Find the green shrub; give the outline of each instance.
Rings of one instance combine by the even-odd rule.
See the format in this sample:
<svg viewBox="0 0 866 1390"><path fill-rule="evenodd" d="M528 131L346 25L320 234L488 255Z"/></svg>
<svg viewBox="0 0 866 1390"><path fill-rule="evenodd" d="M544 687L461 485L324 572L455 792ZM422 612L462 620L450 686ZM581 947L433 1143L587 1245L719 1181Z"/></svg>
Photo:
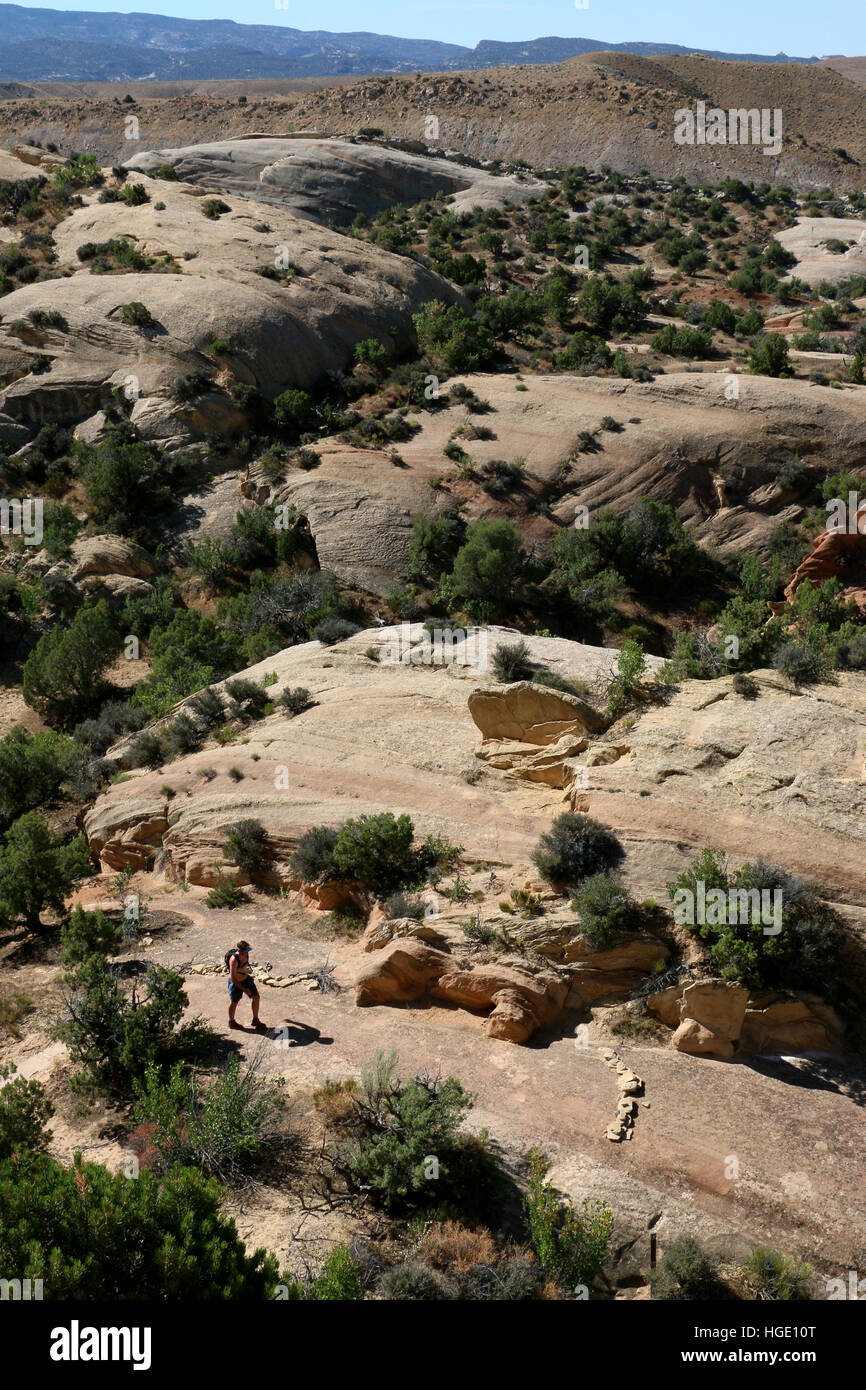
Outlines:
<svg viewBox="0 0 866 1390"><path fill-rule="evenodd" d="M154 514L173 501L172 486L178 472L178 465L165 456L156 445L128 438L118 431L109 431L105 439L95 446L82 449L80 475L86 494L89 519L98 526L110 532L125 536L140 535Z"/></svg>
<svg viewBox="0 0 866 1390"><path fill-rule="evenodd" d="M796 684L805 684L819 680L826 671L818 653L807 644L794 641L789 641L782 644L773 655L773 667L781 674Z"/></svg>
<svg viewBox="0 0 866 1390"><path fill-rule="evenodd" d="M384 1273L378 1282L377 1291L382 1298L389 1301L438 1301L456 1298L455 1290L451 1289L443 1278L417 1259L408 1259L398 1265L393 1266Z"/></svg>
<svg viewBox="0 0 866 1390"><path fill-rule="evenodd" d="M609 694L607 713L609 718L617 718L635 699L640 688L640 682L645 670L645 656L640 643L631 639L624 643L618 654L617 663L617 673Z"/></svg>
<svg viewBox="0 0 866 1390"><path fill-rule="evenodd" d="M161 735L152 730L142 730L130 745L127 756L127 761L130 767L134 768L145 767L152 769L162 766L166 759L166 748Z"/></svg>
<svg viewBox="0 0 866 1390"><path fill-rule="evenodd" d="M779 334L760 335L751 352L749 362L749 371L754 374L764 374L775 378L793 375L789 362L787 340Z"/></svg>
<svg viewBox="0 0 866 1390"><path fill-rule="evenodd" d="M46 505L44 512L44 523L42 547L52 555L61 558L67 556L81 528L81 524L70 506L61 502L54 501Z"/></svg>
<svg viewBox="0 0 866 1390"><path fill-rule="evenodd" d="M315 626L311 636L325 645L334 645L349 638L361 629L357 624L345 619L337 617L330 617Z"/></svg>
<svg viewBox="0 0 866 1390"><path fill-rule="evenodd" d="M489 615L506 611L513 606L525 559L519 531L508 517L490 520L480 519L468 527L465 542L456 555L452 578L453 591L456 597L465 599L473 616L485 621Z"/></svg>
<svg viewBox="0 0 866 1390"><path fill-rule="evenodd" d="M301 836L297 848L291 856L291 866L304 882L310 883L323 879L335 877L338 871L334 859L334 852L339 835L339 830L329 827L311 827Z"/></svg>
<svg viewBox="0 0 866 1390"><path fill-rule="evenodd" d="M312 399L306 391L294 388L289 388L274 399L274 414L278 426L290 432L299 433L308 423L312 414Z"/></svg>
<svg viewBox="0 0 866 1390"><path fill-rule="evenodd" d="M216 883L210 890L204 899L206 907L214 909L235 909L248 899L242 888L237 886L234 875L229 874L225 876L218 870Z"/></svg>
<svg viewBox="0 0 866 1390"><path fill-rule="evenodd" d="M421 514L414 517L409 569L409 578L422 582L436 583L444 572L450 569L458 552L466 537L466 522L454 506L442 510L431 518Z"/></svg>
<svg viewBox="0 0 866 1390"><path fill-rule="evenodd" d="M279 1121L284 1107L281 1082L262 1078L256 1060L242 1065L238 1057L233 1055L212 1083L203 1086L196 1072L177 1062L166 1077L152 1064L135 1084L135 1120L148 1128L148 1139L158 1153L160 1172L170 1171L175 1165L197 1168L228 1183L249 1172L266 1147L272 1147L280 1137Z"/></svg>
<svg viewBox="0 0 866 1390"><path fill-rule="evenodd" d="M623 859L624 853L616 836L599 822L588 816L572 813L563 813L554 820L551 830L542 834L532 858L540 873L551 883L570 885L613 867Z"/></svg>
<svg viewBox="0 0 866 1390"><path fill-rule="evenodd" d="M63 949L63 959L66 965L76 967L94 955L103 957L115 954L122 948L123 932L120 924L112 920L99 910L89 912L78 904L61 930L61 942Z"/></svg>
<svg viewBox="0 0 866 1390"><path fill-rule="evenodd" d="M136 700L153 718L162 715L176 702L225 677L241 664L240 647L237 635L220 626L213 618L195 610L181 609L174 614L168 624L155 626L151 634L148 654L151 666L149 677L136 689Z"/></svg>
<svg viewBox="0 0 866 1390"><path fill-rule="evenodd" d="M637 906L622 883L608 873L598 873L584 879L576 893L572 905L580 917L581 930L596 948L606 947L623 934L637 929L640 920Z"/></svg>
<svg viewBox="0 0 866 1390"><path fill-rule="evenodd" d="M211 687L207 687L199 692L190 699L187 707L197 721L206 729L210 729L221 723L225 715L225 706L220 692Z"/></svg>
<svg viewBox="0 0 866 1390"><path fill-rule="evenodd" d="M106 954L96 948L87 954L87 941L81 942L82 931L67 935L66 965L71 967L64 979L66 989L64 1014L53 1030L56 1037L65 1043L79 1070L73 1078L73 1089L85 1094L97 1093L125 1102L132 1099L134 1083L153 1065L165 1073L175 1062L193 1059L212 1047L213 1034L200 1017L181 1023L188 1001L181 974L161 966L147 966L144 978L128 983L109 967ZM86 928L92 945L100 930L91 926Z"/></svg>
<svg viewBox="0 0 866 1390"><path fill-rule="evenodd" d="M210 392L214 386L213 378L202 372L191 372L180 378L174 383L173 392L173 398L179 405L196 399L201 396Z"/></svg>
<svg viewBox="0 0 866 1390"><path fill-rule="evenodd" d="M805 990L822 993L829 999L845 998L844 971L841 967L845 938L839 918L806 881L760 859L729 873L719 852L707 849L668 888L676 922L690 929L708 944L713 968L722 979L739 982L755 990ZM731 899L730 892L767 894L773 922L764 921L756 906L762 899ZM695 922L695 910L700 883L707 899L705 922ZM710 890L720 890L724 897L720 903L708 901ZM774 909L780 904L780 917Z"/></svg>
<svg viewBox="0 0 866 1390"><path fill-rule="evenodd" d="M225 587L238 563L237 551L225 541L218 537L205 537L201 542L191 547L186 557L186 561L192 573L200 577L207 591L214 593Z"/></svg>
<svg viewBox="0 0 866 1390"><path fill-rule="evenodd" d="M308 689L301 687L285 688L279 697L278 705L293 717L298 715L313 706L315 703Z"/></svg>
<svg viewBox="0 0 866 1390"><path fill-rule="evenodd" d="M226 681L225 690L233 703L231 713L233 718L255 719L260 718L269 702L268 692L261 684L246 678L234 678Z"/></svg>
<svg viewBox="0 0 866 1390"><path fill-rule="evenodd" d="M57 1300L261 1300L273 1298L279 1275L275 1258L260 1248L248 1255L233 1222L219 1211L224 1193L218 1183L186 1168L158 1177L145 1170L132 1182L122 1171L115 1174L76 1155L73 1167L65 1167L46 1155L36 1154L21 1162L0 1162L0 1203L5 1214L0 1236L0 1265L4 1270L27 1271L28 1277L43 1279L46 1297Z"/></svg>
<svg viewBox="0 0 866 1390"><path fill-rule="evenodd" d="M64 902L75 883L90 874L92 866L86 839L82 835L70 841L54 835L38 811L29 811L12 823L0 848L0 921L7 928L21 920L28 931L43 931L42 914L47 908L58 915L64 913Z"/></svg>
<svg viewBox="0 0 866 1390"><path fill-rule="evenodd" d="M713 355L711 335L704 330L686 326L677 329L674 325L669 325L654 335L651 341L652 349L667 355L706 359Z"/></svg>
<svg viewBox="0 0 866 1390"><path fill-rule="evenodd" d="M425 905L423 900L413 895L399 891L390 895L383 904L383 911L386 920L406 919L421 920L425 917Z"/></svg>
<svg viewBox="0 0 866 1390"><path fill-rule="evenodd" d="M231 207L221 199L217 198L207 198L201 202L201 211L209 219L214 220L218 218L222 215L231 211Z"/></svg>
<svg viewBox="0 0 866 1390"><path fill-rule="evenodd" d="M570 339L564 349L554 355L553 364L555 370L577 372L583 375L591 375L611 365L614 356L604 339L594 334L579 329Z"/></svg>
<svg viewBox="0 0 866 1390"><path fill-rule="evenodd" d="M495 362L498 354L492 334L485 326L469 317L459 305L453 304L447 307L438 300L423 306L421 311L413 316L420 353L435 367L450 375L478 370Z"/></svg>
<svg viewBox="0 0 866 1390"><path fill-rule="evenodd" d="M196 751L200 748L204 740L204 734L199 725L188 714L181 712L164 731L165 750L167 759L183 756Z"/></svg>
<svg viewBox="0 0 866 1390"><path fill-rule="evenodd" d="M0 1167L17 1154L45 1152L52 1135L45 1129L55 1110L40 1082L15 1075L17 1068L12 1064L0 1065Z"/></svg>
<svg viewBox="0 0 866 1390"><path fill-rule="evenodd" d="M362 886L380 894L400 886L410 875L414 867L412 849L414 830L412 821L407 814L396 818L390 811L346 821L340 829L333 851L333 863L339 875L358 881Z"/></svg>
<svg viewBox="0 0 866 1390"><path fill-rule="evenodd" d="M270 861L271 853L267 832L258 820L246 819L236 823L229 828L226 839L222 846L223 852L229 861L234 863L247 874L252 875L260 871Z"/></svg>
<svg viewBox="0 0 866 1390"><path fill-rule="evenodd" d="M70 774L76 747L69 738L49 730L42 730L33 735L22 726L17 725L0 740L0 826L7 825L26 812L54 802L65 779Z"/></svg>
<svg viewBox="0 0 866 1390"><path fill-rule="evenodd" d="M776 1301L810 1301L812 1296L810 1286L813 1273L810 1265L792 1259L766 1247L758 1247L752 1253L744 1266L757 1284L759 1297Z"/></svg>
<svg viewBox="0 0 866 1390"><path fill-rule="evenodd" d="M373 1067L363 1069L361 1093L353 1097L346 1127L350 1136L339 1153L338 1164L352 1186L366 1191L375 1203L393 1211L414 1207L453 1204L458 1211L488 1207L499 1196L499 1171L487 1148L486 1139L458 1133L462 1120L474 1102L455 1078L425 1077L403 1082L394 1077L397 1055L378 1052ZM435 1169L431 1170L430 1157L435 1157Z"/></svg>
<svg viewBox="0 0 866 1390"><path fill-rule="evenodd" d="M613 1215L606 1203L584 1200L580 1209L576 1209L570 1200L564 1206L546 1177L549 1165L538 1150L531 1150L528 1193L523 1203L534 1249L542 1270L565 1292L579 1286L588 1286L604 1264L608 1254Z"/></svg>
<svg viewBox="0 0 866 1390"><path fill-rule="evenodd" d="M532 678L533 667L528 644L521 639L512 644L502 643L497 645L492 658L493 671L499 681L506 683L528 680Z"/></svg>
<svg viewBox="0 0 866 1390"><path fill-rule="evenodd" d="M591 276L585 282L578 300L578 312L581 318L592 326L606 333L611 330L620 332L639 331L647 312L647 305L639 293L636 282L632 279L619 283L608 282L597 276Z"/></svg>
<svg viewBox="0 0 866 1390"><path fill-rule="evenodd" d="M683 1237L673 1242L649 1278L654 1301L700 1301L715 1300L723 1296L725 1291L717 1272L718 1259L705 1251L698 1241L690 1237Z"/></svg>
<svg viewBox="0 0 866 1390"><path fill-rule="evenodd" d="M150 327L155 322L148 308L141 301L132 301L121 306L121 315L124 323L131 326Z"/></svg>
<svg viewBox="0 0 866 1390"><path fill-rule="evenodd" d="M361 1276L361 1269L344 1246L335 1246L323 1262L319 1272L305 1281L294 1281L287 1286L288 1298L292 1300L319 1301L360 1301L364 1297Z"/></svg>
<svg viewBox="0 0 866 1390"><path fill-rule="evenodd" d="M56 328L62 332L68 331L68 322L59 310L32 309L28 313L27 318L37 327L51 327Z"/></svg>
<svg viewBox="0 0 866 1390"><path fill-rule="evenodd" d="M97 698L100 678L105 668L122 648L122 638L105 602L91 606L82 606L69 623L60 624L44 634L24 664L22 686L23 699L50 722L67 724L78 721Z"/></svg>
<svg viewBox="0 0 866 1390"><path fill-rule="evenodd" d="M378 370L383 370L387 363L388 357L388 351L380 341L374 338L370 338L356 342L353 355L356 362L372 366Z"/></svg>

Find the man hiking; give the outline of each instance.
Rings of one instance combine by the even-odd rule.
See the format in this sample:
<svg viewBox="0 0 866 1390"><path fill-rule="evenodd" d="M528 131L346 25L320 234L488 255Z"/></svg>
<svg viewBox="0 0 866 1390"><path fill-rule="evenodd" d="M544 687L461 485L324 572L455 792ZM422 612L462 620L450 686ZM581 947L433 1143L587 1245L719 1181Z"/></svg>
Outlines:
<svg viewBox="0 0 866 1390"><path fill-rule="evenodd" d="M235 1019L236 1008L244 993L250 997L252 1005L252 1026L256 1029L265 1029L266 1025L259 1019L260 998L249 963L250 944L243 939L225 956L229 972L228 988L229 1000L229 1027L237 1029L242 1027Z"/></svg>

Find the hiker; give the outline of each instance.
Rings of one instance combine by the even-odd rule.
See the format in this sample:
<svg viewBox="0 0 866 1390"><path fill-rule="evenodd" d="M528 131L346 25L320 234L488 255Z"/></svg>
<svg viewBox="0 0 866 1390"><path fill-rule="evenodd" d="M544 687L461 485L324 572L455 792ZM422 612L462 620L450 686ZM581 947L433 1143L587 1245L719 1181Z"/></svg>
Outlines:
<svg viewBox="0 0 866 1390"><path fill-rule="evenodd" d="M252 1005L252 1027L258 1029L263 1029L267 1026L259 1019L260 997L249 964L249 943L242 939L225 957L229 973L228 987L229 1001L229 1027L237 1029L243 1026L235 1021L236 1008L244 993L250 997Z"/></svg>

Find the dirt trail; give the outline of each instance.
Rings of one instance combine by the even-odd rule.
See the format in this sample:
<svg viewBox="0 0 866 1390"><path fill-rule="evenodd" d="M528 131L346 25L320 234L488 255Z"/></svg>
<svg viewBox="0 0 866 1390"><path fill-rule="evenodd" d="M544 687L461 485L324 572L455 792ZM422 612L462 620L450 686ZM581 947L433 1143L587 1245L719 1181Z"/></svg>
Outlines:
<svg viewBox="0 0 866 1390"><path fill-rule="evenodd" d="M317 1086L329 1077L356 1076L377 1050L397 1050L401 1074L454 1073L476 1097L471 1126L484 1129L513 1156L539 1144L553 1160L552 1180L579 1200L586 1195L604 1196L614 1208L623 1239L638 1238L651 1224L663 1240L697 1225L723 1248L736 1252L762 1241L798 1250L816 1260L862 1261L866 1242L866 1160L862 1151L866 1089L829 1060L748 1059L734 1064L695 1058L663 1048L624 1045L592 1028L589 1047L578 1046L574 1015L561 1031L537 1035L530 1046L518 1047L485 1038L478 1017L439 1005L358 1009L350 985L363 956L357 944L326 944L256 911L216 913L189 903L189 893L174 905L194 922L164 953L188 959L191 944L212 960L242 931L254 945L253 957L279 973L306 970L329 955L345 992L334 994L261 986L263 1019L275 1032L271 1038L248 1031L228 1034L225 977L190 975L187 984L191 1011L202 1013L219 1032L232 1037L244 1056L260 1050L265 1068L286 1078L288 1089ZM615 1146L603 1137L617 1104L615 1079L600 1054L611 1043L647 1084L632 1141ZM238 1010L242 1023L250 1018L245 1000Z"/></svg>
<svg viewBox="0 0 866 1390"><path fill-rule="evenodd" d="M292 974L331 962L342 993L311 992L303 984L281 989L261 984L261 1015L272 1032L228 1031L225 975L187 975L190 1013L202 1014L244 1059L258 1054L265 1072L286 1078L288 1096L308 1098L327 1078L357 1077L378 1050L398 1052L400 1074L455 1074L476 1098L470 1127L488 1130L510 1164L536 1144L552 1159L552 1181L579 1202L587 1195L606 1199L616 1213L615 1240L622 1261L646 1265L650 1228L665 1242L690 1231L731 1256L743 1255L761 1242L810 1259L826 1273L862 1266L866 1249L866 1159L862 1148L866 1087L840 1064L826 1059L749 1059L725 1063L617 1040L593 1024L585 1048L574 1033L579 1017L572 1014L560 1030L537 1035L529 1046L518 1047L486 1038L478 1016L437 1004L358 1009L350 985L364 956L356 942L327 940L322 919L283 900L258 895L248 907L231 912L205 909L200 891L163 890L151 903L162 913L178 913L178 923L159 927L129 952L132 956L178 967L217 961L240 934L251 940L257 973ZM600 1052L611 1045L646 1083L632 1140L617 1146L603 1137L616 1109L617 1083ZM286 1206L271 1192L269 1201L238 1200L236 1212L246 1239L291 1253ZM118 1168L126 1154L95 1125L61 1125L55 1145L66 1159L79 1146L86 1156ZM59 1060L56 1047L28 1040L18 1050L26 1074L48 1078ZM250 1022L249 1003L242 1001L237 1014L242 1024ZM84 894L91 905L103 895L92 888Z"/></svg>

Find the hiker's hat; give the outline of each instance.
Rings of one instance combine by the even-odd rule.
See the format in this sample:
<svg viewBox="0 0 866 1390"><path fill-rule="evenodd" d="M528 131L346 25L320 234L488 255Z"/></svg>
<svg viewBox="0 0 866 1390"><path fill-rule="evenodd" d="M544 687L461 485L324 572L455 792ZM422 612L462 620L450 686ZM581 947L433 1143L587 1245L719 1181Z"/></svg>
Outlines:
<svg viewBox="0 0 866 1390"><path fill-rule="evenodd" d="M250 949L250 945L246 940L241 940L236 943L236 948L240 950L244 950L248 951Z"/></svg>

